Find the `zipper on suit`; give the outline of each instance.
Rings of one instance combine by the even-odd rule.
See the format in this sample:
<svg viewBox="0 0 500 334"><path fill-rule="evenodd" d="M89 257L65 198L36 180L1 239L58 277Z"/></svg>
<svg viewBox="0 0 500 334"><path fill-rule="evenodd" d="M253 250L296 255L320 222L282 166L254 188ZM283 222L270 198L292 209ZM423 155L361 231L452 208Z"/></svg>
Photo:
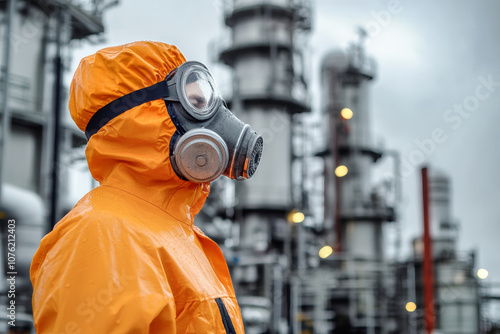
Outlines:
<svg viewBox="0 0 500 334"><path fill-rule="evenodd" d="M231 319L223 302L221 298L216 298L215 300L217 304L219 309L226 333L231 334L236 334L236 332L232 323Z"/></svg>

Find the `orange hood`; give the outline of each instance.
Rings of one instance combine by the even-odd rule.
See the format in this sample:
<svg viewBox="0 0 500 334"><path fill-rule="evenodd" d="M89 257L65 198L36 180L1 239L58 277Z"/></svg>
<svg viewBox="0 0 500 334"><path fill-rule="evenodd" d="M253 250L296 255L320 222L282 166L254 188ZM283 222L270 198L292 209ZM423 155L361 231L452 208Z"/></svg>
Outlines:
<svg viewBox="0 0 500 334"><path fill-rule="evenodd" d="M169 116L164 101L160 99L145 103L129 110L111 120L89 139L86 150L86 156L91 174L102 185L121 189L139 197L155 205L181 221L192 224L194 216L199 212L210 190L210 183L195 183L181 180L173 170L169 156L169 146L170 140L176 129ZM158 42L136 42L120 46L106 48L82 59L74 75L70 89L69 109L72 117L79 128L84 131L90 119L96 111L118 98L139 89L150 86L164 79L169 72L186 61L181 52L174 46Z"/></svg>

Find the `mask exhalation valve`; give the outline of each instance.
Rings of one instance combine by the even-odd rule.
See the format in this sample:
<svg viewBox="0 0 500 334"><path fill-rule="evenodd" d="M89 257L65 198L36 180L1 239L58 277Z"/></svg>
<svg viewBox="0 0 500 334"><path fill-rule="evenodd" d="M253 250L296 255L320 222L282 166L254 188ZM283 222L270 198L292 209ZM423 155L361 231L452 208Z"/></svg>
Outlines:
<svg viewBox="0 0 500 334"><path fill-rule="evenodd" d="M263 148L263 138L259 136L256 140L256 141L250 155L247 168L246 169L247 179L251 178L254 174L260 162L262 154Z"/></svg>

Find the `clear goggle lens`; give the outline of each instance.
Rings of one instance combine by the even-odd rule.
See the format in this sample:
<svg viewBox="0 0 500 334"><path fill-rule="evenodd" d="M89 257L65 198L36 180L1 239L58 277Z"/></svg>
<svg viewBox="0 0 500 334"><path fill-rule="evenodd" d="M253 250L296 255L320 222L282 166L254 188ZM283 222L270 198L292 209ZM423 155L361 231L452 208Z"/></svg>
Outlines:
<svg viewBox="0 0 500 334"><path fill-rule="evenodd" d="M201 114L205 114L211 112L214 106L216 97L218 96L218 92L212 79L207 73L200 71L192 71L187 76L185 86L185 95L187 101L194 111Z"/></svg>

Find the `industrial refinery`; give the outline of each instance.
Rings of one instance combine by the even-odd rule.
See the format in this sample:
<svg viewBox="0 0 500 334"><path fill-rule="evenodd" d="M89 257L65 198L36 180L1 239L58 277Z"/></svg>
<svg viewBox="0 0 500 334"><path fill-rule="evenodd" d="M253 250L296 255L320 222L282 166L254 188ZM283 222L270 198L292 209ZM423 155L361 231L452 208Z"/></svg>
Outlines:
<svg viewBox="0 0 500 334"><path fill-rule="evenodd" d="M319 66L312 68L309 57L308 40L314 32L315 6L313 0L216 0L226 40L211 44L215 64L229 73L230 88L221 91L228 108L264 138L264 149L258 172L248 181L238 183L224 177L212 182L209 196L193 223L221 247L228 266L247 334L398 334L481 334L500 333L499 299L484 282L489 272L477 266L477 249L461 249L460 230L454 210L454 182L449 171L424 162L413 167L419 183L417 193L410 193L404 186L403 155L389 141L382 146L374 136L373 86L384 73L368 50L367 42L370 32L363 28L354 29L353 38L345 48L332 48L321 56ZM99 186L86 171L85 156L86 136L70 123L67 107L69 87L66 83L75 45L86 42L103 43L108 30L104 18L109 9L123 5L115 0L72 1L42 1L8 0L0 2L1 75L0 80L0 202L2 271L0 289L0 333L34 333L30 271L31 260L42 239L75 204L69 197L76 178L85 178L89 189ZM402 237L402 220L407 217L405 197L418 197L420 232L409 241ZM379 180L381 167L385 179Z"/></svg>

